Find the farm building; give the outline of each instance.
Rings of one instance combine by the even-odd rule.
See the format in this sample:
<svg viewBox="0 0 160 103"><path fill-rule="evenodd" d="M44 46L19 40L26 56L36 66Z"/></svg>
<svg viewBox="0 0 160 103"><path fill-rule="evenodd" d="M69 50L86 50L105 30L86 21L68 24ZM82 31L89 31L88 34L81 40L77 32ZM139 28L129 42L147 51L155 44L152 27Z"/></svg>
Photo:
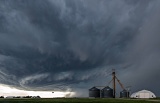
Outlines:
<svg viewBox="0 0 160 103"><path fill-rule="evenodd" d="M146 90L143 90L136 92L131 95L131 98L156 98L155 94L150 91Z"/></svg>

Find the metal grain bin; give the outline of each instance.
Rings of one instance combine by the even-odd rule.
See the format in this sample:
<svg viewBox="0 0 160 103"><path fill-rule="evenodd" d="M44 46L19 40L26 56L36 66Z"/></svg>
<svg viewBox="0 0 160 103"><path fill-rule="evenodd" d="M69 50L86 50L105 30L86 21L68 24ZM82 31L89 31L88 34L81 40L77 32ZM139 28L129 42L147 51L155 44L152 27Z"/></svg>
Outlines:
<svg viewBox="0 0 160 103"><path fill-rule="evenodd" d="M120 92L120 98L128 98L129 96L129 92L126 90L124 90Z"/></svg>
<svg viewBox="0 0 160 103"><path fill-rule="evenodd" d="M99 89L95 87L91 87L93 88L89 89L89 97L100 98L100 89Z"/></svg>
<svg viewBox="0 0 160 103"><path fill-rule="evenodd" d="M104 88L101 90L101 97L104 98L113 98L113 89L108 86Z"/></svg>

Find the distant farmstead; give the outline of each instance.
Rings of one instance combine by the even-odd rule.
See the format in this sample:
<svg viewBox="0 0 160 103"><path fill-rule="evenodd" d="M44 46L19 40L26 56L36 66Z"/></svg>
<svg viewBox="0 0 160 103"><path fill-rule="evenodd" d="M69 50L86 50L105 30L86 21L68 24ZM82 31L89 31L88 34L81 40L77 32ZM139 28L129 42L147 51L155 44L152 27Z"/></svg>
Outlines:
<svg viewBox="0 0 160 103"><path fill-rule="evenodd" d="M155 94L153 92L146 90L143 90L136 92L131 95L131 98L156 98Z"/></svg>

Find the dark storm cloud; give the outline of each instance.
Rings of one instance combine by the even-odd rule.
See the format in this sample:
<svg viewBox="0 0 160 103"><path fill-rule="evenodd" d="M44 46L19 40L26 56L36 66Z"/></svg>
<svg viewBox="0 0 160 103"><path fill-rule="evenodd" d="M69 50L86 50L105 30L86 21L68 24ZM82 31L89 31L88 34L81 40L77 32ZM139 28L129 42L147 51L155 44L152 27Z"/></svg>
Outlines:
<svg viewBox="0 0 160 103"><path fill-rule="evenodd" d="M130 75L130 79L131 79L130 83L133 87L133 90L138 89L138 90L143 89L148 89L154 91L158 96L160 92L159 89L160 84L157 82L159 77L159 66L160 68L159 61L160 61L159 57L160 53L159 55L160 48L159 47L160 41L159 43L160 35L159 37L160 29L159 31L160 23L159 17L160 19L159 5L160 1L159 3L158 1L153 10L153 11L146 21L144 22L142 27L140 29L138 34L133 41L134 41L131 45L129 54L127 57L127 61L128 59L131 63L132 61L132 66L130 67L130 71L129 69L124 77L127 82L129 80L125 77L128 75Z"/></svg>
<svg viewBox="0 0 160 103"><path fill-rule="evenodd" d="M132 68L137 58L132 59L128 55L133 55L141 48L135 42L139 43L140 40L134 39L139 37L138 35L141 30L152 15L156 9L155 5L160 2L156 1L146 0L80 0L77 1L73 0L36 0L32 1L26 0L1 0L0 3L0 75L1 83L19 87L19 88L32 89L36 90L40 89L47 90L57 87L65 87L69 88L69 86L88 89L88 86L98 83L103 83L99 81L97 82L96 78L104 80L103 78L109 76L110 72L108 72L113 67L120 69L125 66L128 70L134 70L128 68ZM135 49L130 48L131 44ZM144 38L143 34L140 38Z"/></svg>

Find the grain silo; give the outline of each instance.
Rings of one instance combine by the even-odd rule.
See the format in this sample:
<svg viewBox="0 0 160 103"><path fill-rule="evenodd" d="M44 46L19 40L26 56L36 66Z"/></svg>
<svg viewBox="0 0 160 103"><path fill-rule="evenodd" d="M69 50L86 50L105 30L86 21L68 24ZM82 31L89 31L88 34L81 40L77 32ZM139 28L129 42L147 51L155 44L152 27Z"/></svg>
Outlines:
<svg viewBox="0 0 160 103"><path fill-rule="evenodd" d="M109 85L112 81L113 85L113 88L111 88L108 86L97 86L93 87L90 89L89 90L89 97L93 97L97 98L101 97L102 98L115 98L116 96L116 79L117 81L123 90L123 91L120 92L120 96L121 98L125 98L129 97L129 92L125 89L123 85L117 77L114 68L112 71L112 79L109 83ZM95 88L97 87L101 88L102 87L104 88L100 90L101 89Z"/></svg>
<svg viewBox="0 0 160 103"><path fill-rule="evenodd" d="M99 89L95 87L91 87L93 88L89 89L89 97L100 98L100 89Z"/></svg>
<svg viewBox="0 0 160 103"><path fill-rule="evenodd" d="M113 89L108 86L104 88L101 90L101 98L113 98Z"/></svg>
<svg viewBox="0 0 160 103"><path fill-rule="evenodd" d="M129 92L128 91L124 89L124 90L120 92L120 98L128 98L129 96Z"/></svg>

